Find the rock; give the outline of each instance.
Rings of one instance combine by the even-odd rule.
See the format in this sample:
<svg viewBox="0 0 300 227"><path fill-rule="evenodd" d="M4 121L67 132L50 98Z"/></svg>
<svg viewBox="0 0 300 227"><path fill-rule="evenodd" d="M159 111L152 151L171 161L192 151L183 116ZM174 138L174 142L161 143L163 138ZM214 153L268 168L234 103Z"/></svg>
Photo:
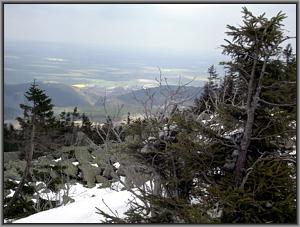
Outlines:
<svg viewBox="0 0 300 227"><path fill-rule="evenodd" d="M59 176L55 171L51 170L50 171L50 175L52 179L59 178Z"/></svg>
<svg viewBox="0 0 300 227"><path fill-rule="evenodd" d="M5 190L4 188L3 193L3 197L6 198L7 196L11 194L11 190Z"/></svg>
<svg viewBox="0 0 300 227"><path fill-rule="evenodd" d="M109 165L108 164L103 172L103 176L107 178L108 179L113 179L114 173L114 172L111 166Z"/></svg>
<svg viewBox="0 0 300 227"><path fill-rule="evenodd" d="M68 196L64 195L63 194L62 200L63 198L63 204L66 205L66 204L75 202L76 201Z"/></svg>
<svg viewBox="0 0 300 227"><path fill-rule="evenodd" d="M79 165L79 169L83 172L82 173L83 180L87 182L88 187L94 187L95 185L96 175L100 175L101 171L101 168L99 168L89 165L91 164L85 163L87 164L83 164Z"/></svg>
<svg viewBox="0 0 300 227"><path fill-rule="evenodd" d="M202 112L197 118L198 121L207 120L205 121L210 120L210 115L206 113Z"/></svg>
<svg viewBox="0 0 300 227"><path fill-rule="evenodd" d="M91 144L88 142L92 142L84 132L80 131L78 131L76 137L76 143L75 141L76 146L88 146ZM95 146L97 145L93 144L91 145Z"/></svg>
<svg viewBox="0 0 300 227"><path fill-rule="evenodd" d="M76 177L77 175L78 169L74 164L73 166L72 161L68 160L64 160L61 164L63 168L63 172L67 175L69 176Z"/></svg>
<svg viewBox="0 0 300 227"><path fill-rule="evenodd" d="M111 186L111 182L110 181L106 181L108 182L103 183L99 186L100 190L102 188L106 188Z"/></svg>
<svg viewBox="0 0 300 227"><path fill-rule="evenodd" d="M84 146L82 147L76 147L75 150L75 156L77 160L80 164L84 164L89 162L93 160L92 156L91 155L88 150L88 146Z"/></svg>
<svg viewBox="0 0 300 227"><path fill-rule="evenodd" d="M73 158L74 156L75 150L75 146L71 145L73 146L65 146L61 147L61 149L57 152L56 152L52 155L55 155L55 158L58 158L62 156L62 153L64 157L67 157L67 159Z"/></svg>
<svg viewBox="0 0 300 227"><path fill-rule="evenodd" d="M105 184L109 183L108 179L100 175L96 175L96 182L99 183Z"/></svg>
<svg viewBox="0 0 300 227"><path fill-rule="evenodd" d="M125 176L125 172L124 167L122 164L118 169L117 172L118 176Z"/></svg>
<svg viewBox="0 0 300 227"><path fill-rule="evenodd" d="M41 166L48 167L48 166L57 164L57 163L53 161L49 158L45 156L41 157L39 157L36 163L37 166Z"/></svg>
<svg viewBox="0 0 300 227"><path fill-rule="evenodd" d="M110 156L108 154L102 153L104 154L98 154L96 155L94 160L92 161L95 163L100 167L104 169L105 169L109 160Z"/></svg>
<svg viewBox="0 0 300 227"><path fill-rule="evenodd" d="M150 153L154 153L156 151L153 145L154 144L146 144L141 150L140 152L144 154Z"/></svg>
<svg viewBox="0 0 300 227"><path fill-rule="evenodd" d="M17 152L3 152L3 159L4 163L8 163L10 161L14 161L20 159L20 156L21 152L19 151L15 151Z"/></svg>
<svg viewBox="0 0 300 227"><path fill-rule="evenodd" d="M97 149L92 149L92 150L91 154L96 157L98 155L100 155L104 153L103 149L100 147L95 148Z"/></svg>
<svg viewBox="0 0 300 227"><path fill-rule="evenodd" d="M45 188L46 187L45 183L42 182L38 184L35 186L36 191L39 191Z"/></svg>
<svg viewBox="0 0 300 227"><path fill-rule="evenodd" d="M5 171L4 172L4 179L9 179L16 180L20 181L22 177L21 176L18 171L15 168L11 168Z"/></svg>
<svg viewBox="0 0 300 227"><path fill-rule="evenodd" d="M14 168L19 171L23 172L26 166L26 161L20 160L17 160L13 161L9 161L9 162L4 164L4 168L7 169Z"/></svg>
<svg viewBox="0 0 300 227"><path fill-rule="evenodd" d="M132 183L132 179L131 181L127 176L125 179L125 182L124 182L126 186L126 188L133 188L134 186L133 181Z"/></svg>
<svg viewBox="0 0 300 227"><path fill-rule="evenodd" d="M26 166L26 161L16 160L18 161L9 161L8 163L4 163L4 169L5 167L4 175L4 179L21 180L22 175L24 170Z"/></svg>

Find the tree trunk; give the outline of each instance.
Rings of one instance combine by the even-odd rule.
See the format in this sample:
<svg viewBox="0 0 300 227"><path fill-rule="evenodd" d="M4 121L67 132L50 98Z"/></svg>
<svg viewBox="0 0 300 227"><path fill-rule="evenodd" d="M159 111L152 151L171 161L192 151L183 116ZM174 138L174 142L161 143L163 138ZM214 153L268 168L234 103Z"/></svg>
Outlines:
<svg viewBox="0 0 300 227"><path fill-rule="evenodd" d="M249 145L251 140L253 125L254 123L255 111L257 107L258 102L261 89L261 85L263 76L265 73L265 69L267 60L265 60L262 67L258 80L257 84L254 88L254 83L255 71L254 67L256 67L256 63L255 61L252 69L251 76L248 86L247 109L247 119L244 132L243 135L239 149L239 153L235 169L235 181L236 185L240 185L242 181L242 175L245 168L246 158Z"/></svg>
<svg viewBox="0 0 300 227"><path fill-rule="evenodd" d="M239 150L239 153L236 165L235 174L235 181L238 186L241 183L242 179L242 175L245 165L247 152L250 142L252 133L252 129L254 121L255 108L251 107L247 114L247 120L243 136L241 142Z"/></svg>

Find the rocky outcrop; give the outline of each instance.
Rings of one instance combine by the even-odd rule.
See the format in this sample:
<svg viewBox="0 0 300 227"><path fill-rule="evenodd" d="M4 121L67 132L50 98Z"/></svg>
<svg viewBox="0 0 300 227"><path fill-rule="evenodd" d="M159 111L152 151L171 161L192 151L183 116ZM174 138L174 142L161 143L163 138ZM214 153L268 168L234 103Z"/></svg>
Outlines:
<svg viewBox="0 0 300 227"><path fill-rule="evenodd" d="M4 180L6 179L19 180L17 181L21 180L21 177L26 166L26 161L18 160L14 161L9 161L9 162L4 164Z"/></svg>
<svg viewBox="0 0 300 227"><path fill-rule="evenodd" d="M84 163L79 165L79 169L81 170L82 174L83 181L85 181L87 186L90 187L94 187L96 184L96 176L101 174L101 169L98 167L93 166L88 163Z"/></svg>

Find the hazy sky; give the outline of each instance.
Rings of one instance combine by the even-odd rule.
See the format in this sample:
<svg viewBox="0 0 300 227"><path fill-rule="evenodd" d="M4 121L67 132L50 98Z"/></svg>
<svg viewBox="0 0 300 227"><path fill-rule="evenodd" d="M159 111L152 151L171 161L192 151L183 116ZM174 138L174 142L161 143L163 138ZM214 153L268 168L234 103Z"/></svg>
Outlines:
<svg viewBox="0 0 300 227"><path fill-rule="evenodd" d="M235 25L241 24L241 10L242 6L246 6L256 15L266 12L267 16L273 16L282 10L288 17L284 22L289 36L296 36L296 4L250 4L246 5L238 4L4 4L4 35L5 41L40 41L70 43L103 47L130 48L143 50L162 51L175 50L180 52L195 53L210 51L216 51L220 52L219 46L224 43L226 24Z"/></svg>

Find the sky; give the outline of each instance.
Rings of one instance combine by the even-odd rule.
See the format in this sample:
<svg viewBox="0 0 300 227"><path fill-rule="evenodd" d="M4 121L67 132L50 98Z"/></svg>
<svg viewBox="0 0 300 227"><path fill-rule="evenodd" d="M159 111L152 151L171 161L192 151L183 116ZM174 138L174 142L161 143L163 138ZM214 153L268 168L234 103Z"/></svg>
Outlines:
<svg viewBox="0 0 300 227"><path fill-rule="evenodd" d="M296 4L199 4L4 4L4 41L32 41L77 44L84 46L143 50L141 51L162 51L166 52L170 50L178 52L191 54L213 52L220 52L220 45L224 44L226 24L235 25L241 24L241 10L244 5L256 15L266 12L267 17L275 16L279 11L283 11L288 17L284 22L287 36L296 36Z"/></svg>

